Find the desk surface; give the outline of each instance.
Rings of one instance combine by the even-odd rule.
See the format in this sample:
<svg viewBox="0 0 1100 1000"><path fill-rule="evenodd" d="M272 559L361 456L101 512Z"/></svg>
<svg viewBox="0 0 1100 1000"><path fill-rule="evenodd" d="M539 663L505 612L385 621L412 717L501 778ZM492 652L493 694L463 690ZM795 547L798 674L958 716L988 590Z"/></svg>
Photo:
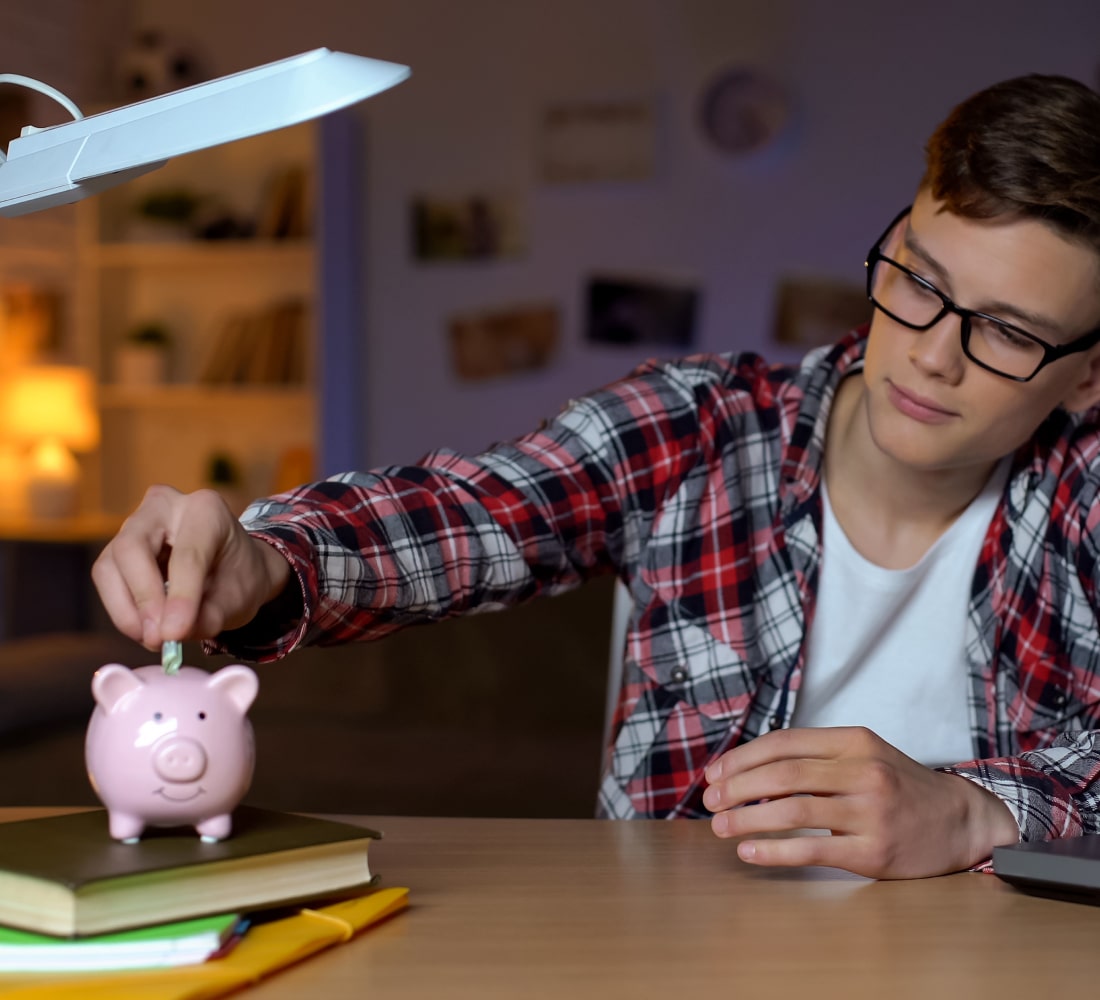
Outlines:
<svg viewBox="0 0 1100 1000"><path fill-rule="evenodd" d="M260 1000L279 998L521 998L565 997L570 1000L691 996L838 998L998 998L1092 995L1097 985L1093 959L1100 936L1100 907L1037 898L1020 893L992 875L972 873L905 882L875 882L824 869L769 871L741 864L729 843L714 839L705 822L459 819L355 817L386 835L371 847L372 866L386 884L410 887L410 908L349 942L275 975L241 995ZM0 809L0 819L15 819L31 810Z"/></svg>
<svg viewBox="0 0 1100 1000"><path fill-rule="evenodd" d="M1100 907L1029 897L988 874L971 873L907 882L872 882L827 869L770 872L740 863L730 843L715 839L705 822L371 818L386 838L372 846L372 865L386 884L410 886L410 909L352 942L278 975L254 990L256 998L347 997L543 998L720 996L830 998L1009 997L1090 994L1097 988L1092 957L1100 940Z"/></svg>

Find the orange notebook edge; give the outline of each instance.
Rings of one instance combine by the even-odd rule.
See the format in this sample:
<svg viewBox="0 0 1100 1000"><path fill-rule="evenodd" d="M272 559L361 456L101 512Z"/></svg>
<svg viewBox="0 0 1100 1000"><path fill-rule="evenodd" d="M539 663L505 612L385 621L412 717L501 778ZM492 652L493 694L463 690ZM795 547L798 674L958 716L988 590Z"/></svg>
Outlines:
<svg viewBox="0 0 1100 1000"><path fill-rule="evenodd" d="M6 1000L186 1000L208 1000L242 988L333 945L347 941L361 931L408 906L408 888L391 887L315 909L303 908L297 914L250 928L241 941L226 956L203 963L172 968L68 975L38 974L0 975L0 995Z"/></svg>

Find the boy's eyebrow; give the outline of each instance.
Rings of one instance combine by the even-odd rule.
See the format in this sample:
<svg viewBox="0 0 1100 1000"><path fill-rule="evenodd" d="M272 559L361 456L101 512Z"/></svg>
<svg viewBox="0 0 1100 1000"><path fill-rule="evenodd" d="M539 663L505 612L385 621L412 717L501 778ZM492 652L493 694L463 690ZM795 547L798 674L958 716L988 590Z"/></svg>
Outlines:
<svg viewBox="0 0 1100 1000"><path fill-rule="evenodd" d="M1061 325L1048 317L1029 311L1010 303L995 300L988 303L979 311L999 319L1011 320L1031 332L1039 330L1057 339L1065 339L1067 335ZM903 242L904 246L932 272L938 280L950 286L950 279L946 270L922 245L907 220Z"/></svg>

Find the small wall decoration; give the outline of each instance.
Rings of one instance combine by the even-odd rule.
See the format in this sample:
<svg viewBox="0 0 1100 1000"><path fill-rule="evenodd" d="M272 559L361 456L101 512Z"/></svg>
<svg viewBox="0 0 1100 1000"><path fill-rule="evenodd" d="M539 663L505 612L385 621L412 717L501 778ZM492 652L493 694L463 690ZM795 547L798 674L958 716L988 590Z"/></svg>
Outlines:
<svg viewBox="0 0 1100 1000"><path fill-rule="evenodd" d="M743 156L760 150L771 144L785 127L789 116L789 100L783 87L768 75L751 68L737 67L722 71L704 87L700 102L700 124L705 137L721 154Z"/></svg>
<svg viewBox="0 0 1100 1000"><path fill-rule="evenodd" d="M544 108L540 122L540 174L547 183L644 180L653 176L655 156L655 117L652 103L644 100L596 101L557 104Z"/></svg>
<svg viewBox="0 0 1100 1000"><path fill-rule="evenodd" d="M532 304L456 315L449 320L448 333L453 368L460 379L481 380L545 367L553 357L558 345L560 324L557 307L547 304Z"/></svg>
<svg viewBox="0 0 1100 1000"><path fill-rule="evenodd" d="M494 194L477 193L455 198L415 197L411 207L411 219L414 257L423 261L472 260L517 257L525 251L525 239L515 198Z"/></svg>
<svg viewBox="0 0 1100 1000"><path fill-rule="evenodd" d="M807 348L831 344L871 319L873 308L863 287L852 283L830 279L789 277L782 280L777 288L774 337L778 343Z"/></svg>
<svg viewBox="0 0 1100 1000"><path fill-rule="evenodd" d="M695 288L649 280L598 276L589 279L586 295L586 336L589 341L606 344L660 344L686 348L694 342L699 293Z"/></svg>

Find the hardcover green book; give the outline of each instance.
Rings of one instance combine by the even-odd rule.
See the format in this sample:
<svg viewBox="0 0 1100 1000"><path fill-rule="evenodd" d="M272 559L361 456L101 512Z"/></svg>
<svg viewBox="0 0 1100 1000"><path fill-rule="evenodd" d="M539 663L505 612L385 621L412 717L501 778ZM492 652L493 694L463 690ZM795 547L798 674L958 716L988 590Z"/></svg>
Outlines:
<svg viewBox="0 0 1100 1000"><path fill-rule="evenodd" d="M234 811L232 836L217 843L204 843L192 829L150 829L138 844L122 844L109 837L106 810L99 809L0 824L0 924L62 937L78 937L220 913L237 912L361 893L373 882L366 857L370 841L381 836L376 831L343 822L243 806Z"/></svg>
<svg viewBox="0 0 1100 1000"><path fill-rule="evenodd" d="M0 927L0 972L58 972L95 971L171 967L202 962L228 948L243 931L246 924L239 914L232 913L194 919L79 939L62 939L23 930Z"/></svg>

